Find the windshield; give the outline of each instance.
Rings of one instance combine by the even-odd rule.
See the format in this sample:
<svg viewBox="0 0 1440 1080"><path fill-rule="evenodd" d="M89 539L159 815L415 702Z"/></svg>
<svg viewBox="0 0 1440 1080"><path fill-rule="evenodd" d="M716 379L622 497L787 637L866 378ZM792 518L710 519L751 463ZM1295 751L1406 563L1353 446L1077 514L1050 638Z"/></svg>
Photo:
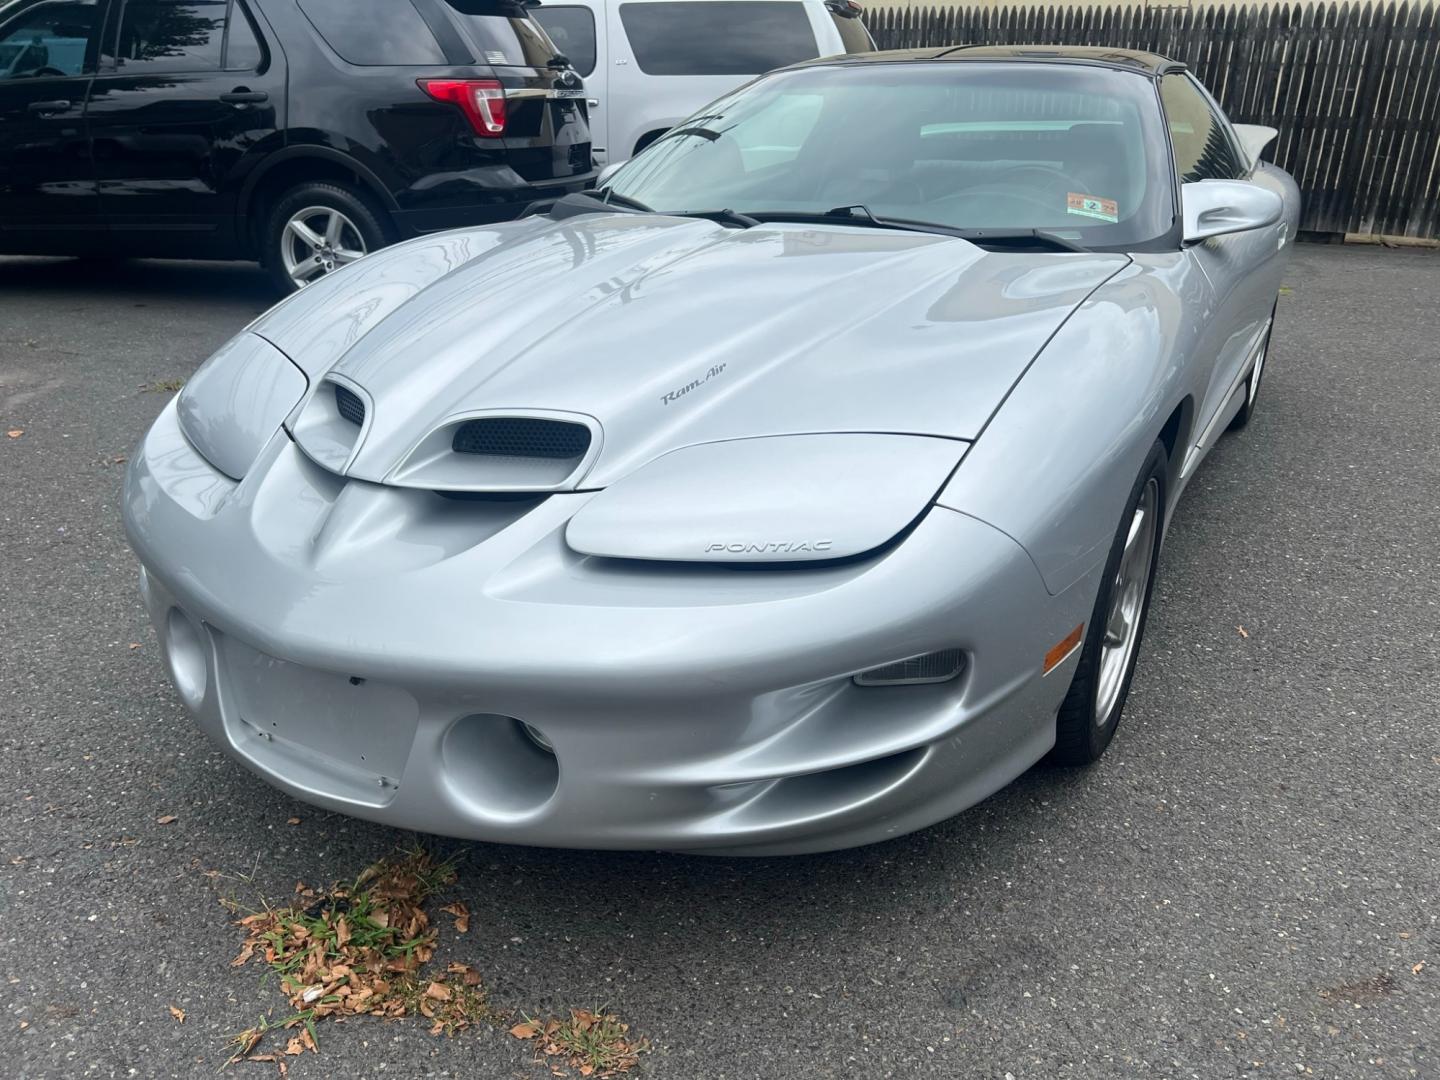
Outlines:
<svg viewBox="0 0 1440 1080"><path fill-rule="evenodd" d="M1167 236L1174 223L1173 185L1154 87L1148 78L1122 71L1079 65L971 61L823 66L778 73L751 83L686 120L616 172L607 185L610 195L663 213L726 209L752 214L820 214L858 205L875 218L925 222L953 229L1040 229L1094 248L1134 248Z"/></svg>

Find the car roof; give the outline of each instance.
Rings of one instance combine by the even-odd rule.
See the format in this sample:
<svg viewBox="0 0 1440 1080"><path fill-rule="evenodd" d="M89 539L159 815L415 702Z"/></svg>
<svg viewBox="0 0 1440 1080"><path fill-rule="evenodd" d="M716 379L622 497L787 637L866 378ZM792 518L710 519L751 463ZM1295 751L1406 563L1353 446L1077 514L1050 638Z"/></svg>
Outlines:
<svg viewBox="0 0 1440 1080"><path fill-rule="evenodd" d="M1137 72L1151 77L1186 69L1184 64L1151 52L1102 46L1036 45L965 45L880 51L825 58L793 65L799 67L833 64L894 63L937 61L947 62L1010 61L1044 63L1083 64Z"/></svg>

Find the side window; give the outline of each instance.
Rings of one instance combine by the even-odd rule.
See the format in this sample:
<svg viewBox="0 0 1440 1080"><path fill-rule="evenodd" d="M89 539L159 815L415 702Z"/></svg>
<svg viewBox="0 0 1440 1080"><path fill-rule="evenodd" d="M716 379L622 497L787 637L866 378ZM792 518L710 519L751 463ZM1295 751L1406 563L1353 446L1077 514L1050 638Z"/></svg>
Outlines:
<svg viewBox="0 0 1440 1080"><path fill-rule="evenodd" d="M431 66L447 64L447 59L426 23L409 0L388 0L363 6L364 14L361 18L357 13L361 6L354 0L301 0L298 6L326 44L346 62L359 66Z"/></svg>
<svg viewBox="0 0 1440 1080"><path fill-rule="evenodd" d="M224 61L223 65L226 70L239 71L256 71L262 67L264 60L264 51L256 31L240 0L231 0L228 32L225 41Z"/></svg>
<svg viewBox="0 0 1440 1080"><path fill-rule="evenodd" d="M531 14L544 29L558 50L569 59L576 70L583 77L589 77L595 69L597 48L595 18L590 8L578 6L552 6L548 4L532 9Z"/></svg>
<svg viewBox="0 0 1440 1080"><path fill-rule="evenodd" d="M662 2L622 3L618 11L639 69L648 75L753 75L819 56L817 43L804 5L793 0L666 0Z"/></svg>
<svg viewBox="0 0 1440 1080"><path fill-rule="evenodd" d="M1171 138L1177 173L1182 183L1210 179L1234 179L1242 177L1246 170L1224 126L1214 112L1209 102L1185 74L1173 74L1162 77L1160 91Z"/></svg>
<svg viewBox="0 0 1440 1080"><path fill-rule="evenodd" d="M200 72L220 70L228 0L127 0L122 13L117 54L121 73L178 72Z"/></svg>
<svg viewBox="0 0 1440 1080"><path fill-rule="evenodd" d="M71 2L44 2L30 7L0 25L0 80L73 76L86 72L86 58L97 32L96 20L97 8L94 0Z"/></svg>

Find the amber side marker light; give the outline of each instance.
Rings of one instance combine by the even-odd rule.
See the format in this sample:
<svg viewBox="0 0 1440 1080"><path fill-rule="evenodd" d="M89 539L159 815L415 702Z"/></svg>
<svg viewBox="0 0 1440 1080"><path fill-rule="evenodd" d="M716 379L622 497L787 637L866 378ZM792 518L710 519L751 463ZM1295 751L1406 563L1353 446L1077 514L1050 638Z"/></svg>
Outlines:
<svg viewBox="0 0 1440 1080"><path fill-rule="evenodd" d="M1070 655L1082 643L1084 623L1077 626L1045 654L1042 675L1047 675Z"/></svg>

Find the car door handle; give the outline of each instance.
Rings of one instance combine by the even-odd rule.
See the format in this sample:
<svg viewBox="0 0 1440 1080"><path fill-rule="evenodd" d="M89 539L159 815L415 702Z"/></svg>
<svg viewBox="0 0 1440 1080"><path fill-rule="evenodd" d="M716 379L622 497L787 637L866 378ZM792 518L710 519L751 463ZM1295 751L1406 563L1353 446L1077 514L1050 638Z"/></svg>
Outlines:
<svg viewBox="0 0 1440 1080"><path fill-rule="evenodd" d="M72 102L68 100L31 101L27 108L30 113L41 115L46 115L68 111L72 106Z"/></svg>
<svg viewBox="0 0 1440 1080"><path fill-rule="evenodd" d="M598 108L600 105L600 100L593 98L591 98L586 101L587 106L591 108Z"/></svg>
<svg viewBox="0 0 1440 1080"><path fill-rule="evenodd" d="M243 90L237 90L232 92L221 94L220 101L224 103L239 106L264 103L268 100L268 94L264 92L259 92Z"/></svg>

